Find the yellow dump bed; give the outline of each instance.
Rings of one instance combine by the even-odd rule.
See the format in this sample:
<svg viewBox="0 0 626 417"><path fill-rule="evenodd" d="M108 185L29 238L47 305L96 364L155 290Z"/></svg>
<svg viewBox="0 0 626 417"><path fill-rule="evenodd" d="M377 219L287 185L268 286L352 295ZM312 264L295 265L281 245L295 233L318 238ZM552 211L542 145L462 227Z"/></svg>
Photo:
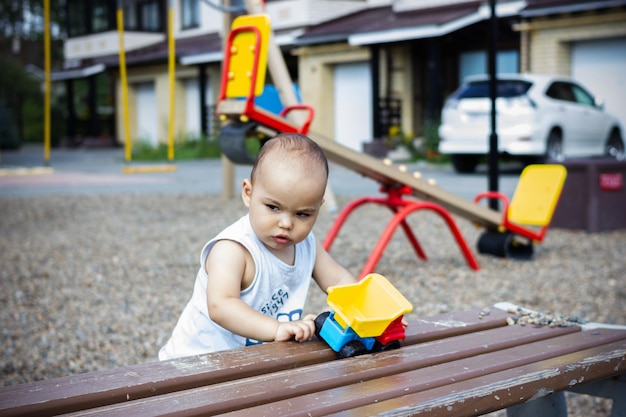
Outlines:
<svg viewBox="0 0 626 417"><path fill-rule="evenodd" d="M350 327L361 337L376 337L382 334L390 323L405 313L411 312L413 308L410 302L383 276L378 274L369 274L357 283L330 287L328 291L327 303L335 313L335 320L345 328Z"/></svg>

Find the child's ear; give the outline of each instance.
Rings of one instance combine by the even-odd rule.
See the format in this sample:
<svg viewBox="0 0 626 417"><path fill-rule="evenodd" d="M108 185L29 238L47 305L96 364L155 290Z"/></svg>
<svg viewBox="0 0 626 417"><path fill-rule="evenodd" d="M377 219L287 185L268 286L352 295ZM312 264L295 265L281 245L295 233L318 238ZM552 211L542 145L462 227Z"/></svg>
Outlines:
<svg viewBox="0 0 626 417"><path fill-rule="evenodd" d="M250 205L251 196L252 192L252 185L250 180L248 179L244 179L242 183L242 200L246 207L249 207Z"/></svg>

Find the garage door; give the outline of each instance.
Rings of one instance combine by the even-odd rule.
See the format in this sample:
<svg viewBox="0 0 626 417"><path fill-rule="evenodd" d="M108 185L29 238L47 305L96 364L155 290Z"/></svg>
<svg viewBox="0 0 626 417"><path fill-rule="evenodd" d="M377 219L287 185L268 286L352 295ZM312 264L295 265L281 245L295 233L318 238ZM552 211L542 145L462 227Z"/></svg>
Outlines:
<svg viewBox="0 0 626 417"><path fill-rule="evenodd" d="M339 143L361 153L363 149L362 143L372 141L372 108L371 75L369 63L359 63L340 64L335 66L334 77L334 95L335 115L334 119L335 131L335 140Z"/></svg>
<svg viewBox="0 0 626 417"><path fill-rule="evenodd" d="M604 101L606 110L614 114L620 118L624 126L626 126L626 38L607 39L577 42L572 45L572 77L591 89L593 93Z"/></svg>
<svg viewBox="0 0 626 417"><path fill-rule="evenodd" d="M135 89L136 95L137 134L133 140L146 142L154 146L158 145L158 121L156 103L156 95L153 83L141 83L136 85Z"/></svg>
<svg viewBox="0 0 626 417"><path fill-rule="evenodd" d="M200 99L200 94L199 83L197 79L188 79L185 84L185 89L186 93L185 97L186 119L186 127L185 129L188 134L197 137L199 137L201 133L201 122ZM207 101L207 105L210 105L209 101L211 98L210 86L208 82L206 85L205 96Z"/></svg>

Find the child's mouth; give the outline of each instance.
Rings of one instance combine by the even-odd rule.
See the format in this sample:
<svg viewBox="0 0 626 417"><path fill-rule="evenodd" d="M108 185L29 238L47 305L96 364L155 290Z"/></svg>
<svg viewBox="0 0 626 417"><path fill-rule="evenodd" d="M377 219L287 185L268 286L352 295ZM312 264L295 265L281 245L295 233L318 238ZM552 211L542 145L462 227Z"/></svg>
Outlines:
<svg viewBox="0 0 626 417"><path fill-rule="evenodd" d="M288 236L279 235L277 236L273 236L273 238L272 238L276 243L281 244L288 244L292 241L291 240Z"/></svg>

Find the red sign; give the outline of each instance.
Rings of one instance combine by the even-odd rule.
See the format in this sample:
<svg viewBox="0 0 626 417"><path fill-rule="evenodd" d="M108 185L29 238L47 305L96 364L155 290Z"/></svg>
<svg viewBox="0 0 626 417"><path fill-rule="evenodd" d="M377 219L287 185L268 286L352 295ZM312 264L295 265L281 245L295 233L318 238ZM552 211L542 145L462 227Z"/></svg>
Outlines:
<svg viewBox="0 0 626 417"><path fill-rule="evenodd" d="M623 177L622 173L601 173L599 176L599 185L601 190L606 191L618 191L622 189L624 184Z"/></svg>

